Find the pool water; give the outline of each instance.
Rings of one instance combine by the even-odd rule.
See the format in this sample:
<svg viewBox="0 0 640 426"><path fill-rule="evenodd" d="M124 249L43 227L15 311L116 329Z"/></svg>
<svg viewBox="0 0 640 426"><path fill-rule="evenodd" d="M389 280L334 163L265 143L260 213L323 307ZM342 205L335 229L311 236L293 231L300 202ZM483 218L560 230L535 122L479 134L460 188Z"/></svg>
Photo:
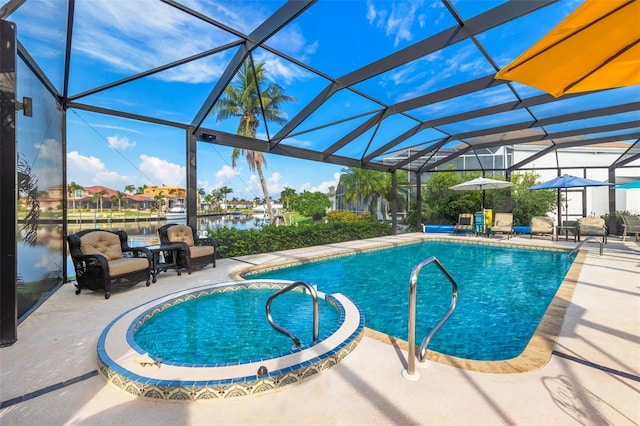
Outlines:
<svg viewBox="0 0 640 426"><path fill-rule="evenodd" d="M165 362L203 364L211 365L230 364L277 357L291 352L293 341L272 328L267 321L265 307L268 299L278 289L239 289L230 292L216 293L198 297L176 304L153 315L139 326L134 335L134 341L142 350ZM313 344L313 305L311 296L298 291L290 291L274 299L271 306L273 320L296 336L304 347ZM319 297L319 341L328 336L339 325L340 313L337 308Z"/></svg>
<svg viewBox="0 0 640 426"><path fill-rule="evenodd" d="M412 269L419 261L435 255L458 283L458 304L455 312L430 342L429 349L453 356L477 360L506 360L518 356L524 349L571 265L565 252L557 251L435 241L367 252L249 275L245 278L272 278L307 281L318 286L318 290L327 293L340 292L354 301L364 313L367 327L406 340L407 336L408 296L409 281ZM422 269L417 285L416 341L419 345L427 332L433 328L449 307L452 291L450 283L436 266L432 264Z"/></svg>

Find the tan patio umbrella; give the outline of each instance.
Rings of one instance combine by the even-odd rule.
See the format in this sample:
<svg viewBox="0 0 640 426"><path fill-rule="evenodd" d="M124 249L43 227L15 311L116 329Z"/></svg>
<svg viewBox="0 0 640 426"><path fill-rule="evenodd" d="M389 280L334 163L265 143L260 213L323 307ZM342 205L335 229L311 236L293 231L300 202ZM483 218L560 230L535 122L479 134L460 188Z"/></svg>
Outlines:
<svg viewBox="0 0 640 426"><path fill-rule="evenodd" d="M481 210L484 210L484 190L489 189L496 189L508 187L514 185L510 182L492 179L482 177L478 177L469 181L459 184L453 186L448 189L455 190L482 190L482 203Z"/></svg>
<svg viewBox="0 0 640 426"><path fill-rule="evenodd" d="M524 53L497 73L495 78L516 81L539 89L558 97L566 93L575 93L636 85L640 84L640 0L587 0L550 32Z"/></svg>

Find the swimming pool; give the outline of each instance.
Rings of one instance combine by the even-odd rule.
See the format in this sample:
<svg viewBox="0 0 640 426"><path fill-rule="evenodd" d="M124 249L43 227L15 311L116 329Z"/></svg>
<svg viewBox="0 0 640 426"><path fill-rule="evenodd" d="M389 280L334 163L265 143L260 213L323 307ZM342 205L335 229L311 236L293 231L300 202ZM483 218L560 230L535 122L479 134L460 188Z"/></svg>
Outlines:
<svg viewBox="0 0 640 426"><path fill-rule="evenodd" d="M559 250L506 247L489 244L456 243L440 241L428 241L420 243L379 250L246 275L251 278L303 279L317 285L319 290L329 292L340 292L352 298L364 312L367 327L401 339L407 339L407 312L409 278L413 265L430 256L436 256L459 284L458 308L450 319L431 341L429 349L464 359L496 361L514 358L521 353L529 341L571 265L567 258L567 251ZM436 268L423 268L417 286L418 298L416 328L416 338L418 343L448 309L452 287Z"/></svg>
<svg viewBox="0 0 640 426"><path fill-rule="evenodd" d="M163 358L152 352L147 352L139 346L134 337L138 329L155 316L172 311L172 307L200 298L214 296L223 299L239 293L256 291L262 295L266 291L272 294L290 285L292 281L274 280L249 280L212 284L173 293L145 303L122 314L108 325L98 340L98 356L99 372L112 384L134 395L159 400L195 400L220 399L266 393L308 379L336 365L355 348L361 339L364 327L364 319L358 307L345 295L318 293L318 299L326 299L337 313L328 323L330 330L313 343L308 340L301 348L292 348L290 343L285 343L286 348L278 347L272 354L253 356L236 347L241 356L236 360L205 358L194 360L180 359L180 355ZM174 346L185 346L185 352L190 352L193 345L207 345L210 340L199 341L194 338L187 339L181 334L180 327L191 319L184 316L173 323L163 322L161 326L170 328L167 335L158 335L156 339L168 339ZM231 344L234 348L239 338L221 330L231 328L234 319L219 314L209 320L217 325L213 328L219 339L232 339ZM265 307L261 305L252 314L257 317L265 318ZM202 313L193 311L194 304L181 312L197 316ZM278 322L280 316L274 310L273 317ZM305 331L301 331L299 338L303 341ZM247 307L235 307L246 311Z"/></svg>
<svg viewBox="0 0 640 426"><path fill-rule="evenodd" d="M144 314L133 335L133 339L142 352L148 352L163 363L191 363L195 365L213 365L236 364L251 360L275 358L291 352L293 340L271 328L266 318L265 309L268 299L276 290L272 288L262 288L235 286L234 291L205 293L180 303L166 304L167 308L146 319ZM313 342L313 305L311 296L300 291L290 291L273 300L272 315L276 323L289 331L299 339L303 346L311 346ZM329 300L319 297L319 340L325 339L338 328L341 318L340 312L329 295Z"/></svg>

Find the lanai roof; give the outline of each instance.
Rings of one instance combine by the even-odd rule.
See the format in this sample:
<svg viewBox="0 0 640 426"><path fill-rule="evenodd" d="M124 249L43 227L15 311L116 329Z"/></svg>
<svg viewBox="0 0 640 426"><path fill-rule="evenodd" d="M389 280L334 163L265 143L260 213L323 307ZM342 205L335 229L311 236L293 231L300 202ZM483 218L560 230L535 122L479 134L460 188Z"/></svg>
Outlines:
<svg viewBox="0 0 640 426"><path fill-rule="evenodd" d="M395 2L393 12L398 21L413 19L411 37L388 39L380 29L381 9L390 3L333 1L271 1L139 0L125 3L100 0L9 0L0 10L1 17L17 23L20 58L35 72L64 108L90 111L178 127L190 132L196 140L342 165L382 170L430 171L463 154L489 148L534 142L550 145L544 152L565 148L618 142L626 150L610 167L623 167L640 158L640 88L636 86L565 96L558 98L521 84L494 79L495 73L529 47L575 8L576 3L545 0L472 2L447 0ZM254 140L236 135L234 126L217 123L209 112L246 58L268 64L272 78L298 100L287 108L288 122L282 125L268 124ZM150 81L163 81L163 92L150 94L145 88ZM368 19L372 24L356 32L350 22ZM317 23L319 18L331 16L331 21ZM526 161L517 165L526 169Z"/></svg>

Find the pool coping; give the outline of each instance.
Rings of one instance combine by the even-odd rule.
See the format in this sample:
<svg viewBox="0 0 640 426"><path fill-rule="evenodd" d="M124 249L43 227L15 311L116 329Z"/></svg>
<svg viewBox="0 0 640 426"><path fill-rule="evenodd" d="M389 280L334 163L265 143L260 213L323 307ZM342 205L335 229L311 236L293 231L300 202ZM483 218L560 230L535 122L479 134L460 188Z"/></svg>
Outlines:
<svg viewBox="0 0 640 426"><path fill-rule="evenodd" d="M309 347L295 350L285 355L261 360L253 360L239 364L201 365L155 362L154 358L144 358L149 364L141 359L146 354L131 341L131 330L139 325L141 318L153 316L152 311L160 312L168 304L174 304L193 298L195 294L206 292L218 293L237 290L232 287L281 289L292 282L285 280L262 280L237 281L209 284L172 293L141 304L120 315L105 328L98 341L98 371L112 384L136 396L158 400L198 400L221 399L264 393L277 390L294 383L298 383L336 365L356 347L363 337L364 317L357 305L340 293L326 294L318 292L319 297L327 296L340 312L340 323L333 333ZM258 372L261 367L266 367L266 373Z"/></svg>
<svg viewBox="0 0 640 426"><path fill-rule="evenodd" d="M587 249L581 249L577 253L574 261L555 294L527 345L520 355L511 359L498 361L483 361L460 358L427 349L426 360L466 370L485 373L506 374L522 373L538 369L547 364L550 360L575 289L578 278L587 254ZM394 241L371 241L370 245L358 247L348 247L332 246L333 250L275 260L238 268L229 275L235 279L242 279L246 274L277 269L322 260L341 257L369 251L414 244L423 241L436 241L498 246L503 247L565 252L569 252L570 248L561 248L542 245L534 241L528 243L516 242L493 241L489 238L473 239L462 237L445 237L434 235L425 235L417 237L401 238ZM394 346L404 351L408 351L408 341L365 327L363 335Z"/></svg>

